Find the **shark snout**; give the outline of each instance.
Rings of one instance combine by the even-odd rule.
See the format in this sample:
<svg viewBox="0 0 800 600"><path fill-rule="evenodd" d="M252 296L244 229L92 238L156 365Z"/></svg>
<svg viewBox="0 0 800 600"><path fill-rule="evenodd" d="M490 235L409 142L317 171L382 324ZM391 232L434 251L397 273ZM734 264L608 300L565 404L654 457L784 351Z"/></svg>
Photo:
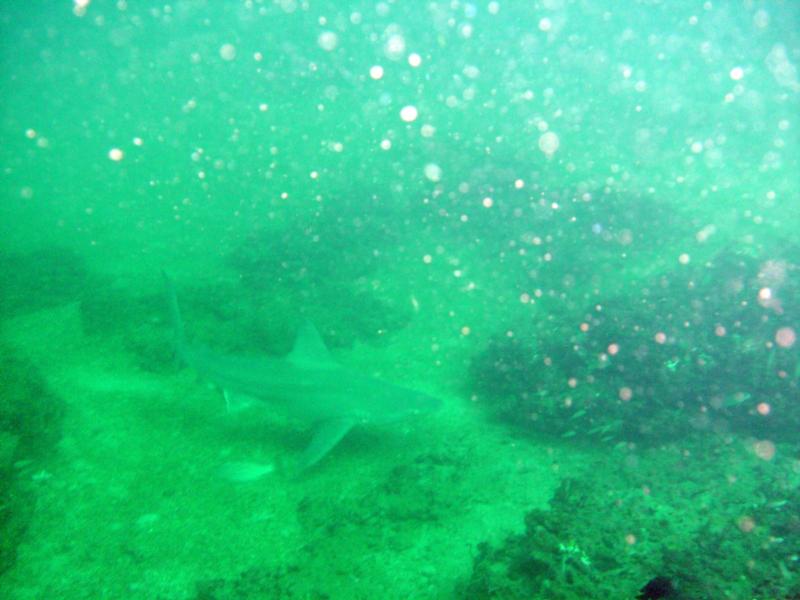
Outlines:
<svg viewBox="0 0 800 600"><path fill-rule="evenodd" d="M437 410L442 407L442 402L440 398L427 394L419 392L417 393L416 404L412 410L413 414L421 414L427 412L432 412Z"/></svg>

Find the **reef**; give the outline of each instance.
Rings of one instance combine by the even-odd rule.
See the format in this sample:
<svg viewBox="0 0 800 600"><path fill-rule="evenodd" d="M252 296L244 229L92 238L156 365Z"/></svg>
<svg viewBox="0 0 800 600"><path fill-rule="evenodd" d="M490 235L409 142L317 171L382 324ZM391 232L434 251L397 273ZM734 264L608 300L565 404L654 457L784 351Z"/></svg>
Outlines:
<svg viewBox="0 0 800 600"><path fill-rule="evenodd" d="M800 406L797 401L800 344L781 344L779 332L792 333L796 324L791 317L800 311L800 284L797 265L780 257L763 262L741 251L728 249L701 266L688 265L643 284L637 291L598 299L566 319L563 315L539 326L508 324L470 362L467 392L492 415L523 430L592 439L658 444L700 431L735 432L790 441L800 424ZM517 333L511 339L504 333L511 328Z"/></svg>
<svg viewBox="0 0 800 600"><path fill-rule="evenodd" d="M284 309L293 312L288 320L299 322L300 318L308 318L313 321L329 345L335 347L351 347L356 340L379 345L387 343L392 333L405 327L412 317L412 308L407 302L399 302L378 275L383 263L400 260L398 234L375 221L344 218L330 211L322 211L310 224L305 220L288 223L278 231L256 230L226 256L226 263L238 276L252 303L267 306L281 300Z"/></svg>
<svg viewBox="0 0 800 600"><path fill-rule="evenodd" d="M757 481L729 488L725 504L709 505L707 482L720 477L709 468L705 473L683 459L680 452L658 452L659 457L643 457L614 473L609 470L563 479L546 510L532 510L525 515L525 531L493 547L486 542L478 545L471 575L458 587L457 596L474 600L493 598L514 599L545 598L559 599L666 598L673 600L716 600L720 598L793 598L800 594L800 584L794 574L798 566L797 491L786 500L786 485L777 482L766 487ZM731 448L719 449L718 461L732 465L744 460ZM755 486L763 495L754 501Z"/></svg>
<svg viewBox="0 0 800 600"><path fill-rule="evenodd" d="M78 300L98 283L100 278L89 273L82 257L70 249L58 247L47 247L36 251L21 253L0 253L0 271L3 275L3 284L0 288L0 313L6 318L11 316L62 305Z"/></svg>

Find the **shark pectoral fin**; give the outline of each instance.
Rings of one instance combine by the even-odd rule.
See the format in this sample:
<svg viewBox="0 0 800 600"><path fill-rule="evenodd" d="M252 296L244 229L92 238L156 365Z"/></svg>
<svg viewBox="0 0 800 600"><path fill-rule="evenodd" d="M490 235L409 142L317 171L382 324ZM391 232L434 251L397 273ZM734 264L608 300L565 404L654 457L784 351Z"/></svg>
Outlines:
<svg viewBox="0 0 800 600"><path fill-rule="evenodd" d="M355 422L350 419L335 419L319 423L315 428L312 440L303 453L299 463L300 470L305 469L315 464L329 452L346 434L351 429Z"/></svg>

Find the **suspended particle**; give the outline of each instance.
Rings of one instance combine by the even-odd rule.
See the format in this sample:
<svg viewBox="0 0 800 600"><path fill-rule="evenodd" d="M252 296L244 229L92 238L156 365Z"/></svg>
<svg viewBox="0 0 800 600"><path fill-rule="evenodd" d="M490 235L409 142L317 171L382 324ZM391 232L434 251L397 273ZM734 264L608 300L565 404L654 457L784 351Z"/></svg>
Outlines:
<svg viewBox="0 0 800 600"><path fill-rule="evenodd" d="M416 107L412 105L408 105L403 107L400 111L400 118L405 122L410 123L416 120L418 116L418 111Z"/></svg>
<svg viewBox="0 0 800 600"><path fill-rule="evenodd" d="M547 131L541 135L538 142L539 148L548 158L553 156L558 149L560 144L559 136L551 131Z"/></svg>

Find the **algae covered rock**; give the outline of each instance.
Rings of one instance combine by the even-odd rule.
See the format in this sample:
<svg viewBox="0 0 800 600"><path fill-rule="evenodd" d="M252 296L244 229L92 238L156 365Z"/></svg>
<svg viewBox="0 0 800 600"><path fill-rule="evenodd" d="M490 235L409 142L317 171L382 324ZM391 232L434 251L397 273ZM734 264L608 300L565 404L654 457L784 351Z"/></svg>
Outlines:
<svg viewBox="0 0 800 600"><path fill-rule="evenodd" d="M14 564L17 547L23 537L34 509L36 500L35 478L29 470L38 468L52 452L60 438L64 408L62 400L51 391L34 365L14 356L7 348L0 346L0 505L3 509L0 513L0 574Z"/></svg>
<svg viewBox="0 0 800 600"><path fill-rule="evenodd" d="M90 289L96 285L100 278L90 274L82 257L68 249L56 247L49 247L38 250L24 253L0 253L0 270L3 274L3 283L0 287L0 313L7 317L15 314L28 312L61 305L78 300Z"/></svg>

